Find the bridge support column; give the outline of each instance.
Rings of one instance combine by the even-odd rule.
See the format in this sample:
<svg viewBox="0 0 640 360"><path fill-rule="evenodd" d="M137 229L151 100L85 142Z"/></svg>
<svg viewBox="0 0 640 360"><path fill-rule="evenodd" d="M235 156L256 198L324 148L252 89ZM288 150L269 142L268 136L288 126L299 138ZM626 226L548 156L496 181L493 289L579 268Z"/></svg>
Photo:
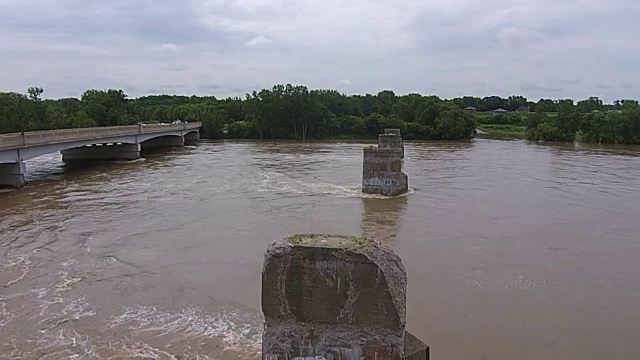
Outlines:
<svg viewBox="0 0 640 360"><path fill-rule="evenodd" d="M113 145L96 145L74 148L62 151L62 160L67 163L74 162L97 160L134 160L140 158L140 154L141 148L140 144L115 144Z"/></svg>
<svg viewBox="0 0 640 360"><path fill-rule="evenodd" d="M25 180L24 175L26 171L26 165L22 162L18 162L16 163L0 163L0 188L5 187L20 188L25 186Z"/></svg>
<svg viewBox="0 0 640 360"><path fill-rule="evenodd" d="M364 193L371 194L379 194L385 196L397 196L408 192L408 176L402 172L402 166L404 155L404 147L402 138L398 129L385 129L385 134L380 134L378 140L378 147L364 148L362 189Z"/></svg>
<svg viewBox="0 0 640 360"><path fill-rule="evenodd" d="M406 292L407 278L405 269L399 257L391 250L368 239L331 235L298 235L272 243L267 249L264 260L262 276L262 309L265 319L262 346L262 360L308 359L361 360L429 360L429 347L406 331Z"/></svg>
<svg viewBox="0 0 640 360"><path fill-rule="evenodd" d="M197 144L200 139L200 133L198 132L191 132L189 133L184 135L184 144L187 145L193 145Z"/></svg>

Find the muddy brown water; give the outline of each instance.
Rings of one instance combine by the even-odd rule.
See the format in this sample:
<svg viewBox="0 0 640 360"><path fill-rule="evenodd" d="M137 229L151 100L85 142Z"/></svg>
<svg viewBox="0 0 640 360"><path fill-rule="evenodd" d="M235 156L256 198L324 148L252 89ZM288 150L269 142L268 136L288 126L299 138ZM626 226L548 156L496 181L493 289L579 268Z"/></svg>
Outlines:
<svg viewBox="0 0 640 360"><path fill-rule="evenodd" d="M260 275L264 250L271 240L297 233L329 233L376 237L398 251L408 271L408 329L431 345L433 359L640 359L640 148L590 148L480 139L469 143L407 143L405 165L413 191L408 196L385 201L360 194L362 143L219 142L165 151L135 162L107 163L76 169L65 168L56 154L28 161L30 183L25 189L0 193L0 358L45 359L115 359L132 358L175 359L259 359L262 320L260 309Z"/></svg>

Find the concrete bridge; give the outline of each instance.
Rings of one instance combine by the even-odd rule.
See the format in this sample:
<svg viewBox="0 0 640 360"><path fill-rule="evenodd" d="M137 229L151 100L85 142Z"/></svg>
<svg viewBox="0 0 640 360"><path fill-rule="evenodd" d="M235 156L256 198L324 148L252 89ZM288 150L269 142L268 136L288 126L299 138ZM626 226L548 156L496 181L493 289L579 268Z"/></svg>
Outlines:
<svg viewBox="0 0 640 360"><path fill-rule="evenodd" d="M18 188L25 185L24 175L26 171L25 160L46 154L60 151L65 162L69 163L87 160L116 160L121 159L132 160L140 158L140 151L160 147L175 147L193 143L199 141L199 130L202 124L196 121L195 123L166 124L155 124L124 126L84 128L6 134L0 135L0 187L13 187Z"/></svg>

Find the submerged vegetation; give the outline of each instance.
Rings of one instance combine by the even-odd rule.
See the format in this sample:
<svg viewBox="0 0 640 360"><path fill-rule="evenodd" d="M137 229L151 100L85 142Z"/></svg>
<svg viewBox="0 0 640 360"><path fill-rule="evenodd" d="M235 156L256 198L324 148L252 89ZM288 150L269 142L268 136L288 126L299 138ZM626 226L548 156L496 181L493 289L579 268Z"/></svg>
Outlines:
<svg viewBox="0 0 640 360"><path fill-rule="evenodd" d="M243 98L218 99L212 96L153 95L130 99L122 90L86 90L80 98L42 99L44 89L37 87L28 88L26 95L13 92L0 92L0 133L82 127L125 125L144 123L183 121L203 121L203 135L208 138L257 139L373 139L386 128L399 128L406 140L458 140L472 137L476 128L493 135L551 141L572 141L577 140L599 143L640 144L640 109L636 100L623 100L605 105L598 97L580 101L542 99L534 103L521 96L500 97L492 96L483 98L467 97L448 99L412 93L400 96L389 90L381 91L374 95L346 95L334 90L310 90L304 86L287 84L252 92Z"/></svg>

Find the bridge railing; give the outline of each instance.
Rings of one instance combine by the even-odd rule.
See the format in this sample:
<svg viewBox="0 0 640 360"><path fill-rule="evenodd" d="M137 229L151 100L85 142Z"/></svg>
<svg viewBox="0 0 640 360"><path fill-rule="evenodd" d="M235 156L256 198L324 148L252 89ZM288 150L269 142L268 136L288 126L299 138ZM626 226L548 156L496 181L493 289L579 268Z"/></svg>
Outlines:
<svg viewBox="0 0 640 360"><path fill-rule="evenodd" d="M90 139L96 139L116 136L142 134L170 131L195 129L201 127L201 122L195 122L191 123L171 124L146 124L122 126L84 128L52 130L5 134L0 135L0 149L13 148L45 144L65 142Z"/></svg>

